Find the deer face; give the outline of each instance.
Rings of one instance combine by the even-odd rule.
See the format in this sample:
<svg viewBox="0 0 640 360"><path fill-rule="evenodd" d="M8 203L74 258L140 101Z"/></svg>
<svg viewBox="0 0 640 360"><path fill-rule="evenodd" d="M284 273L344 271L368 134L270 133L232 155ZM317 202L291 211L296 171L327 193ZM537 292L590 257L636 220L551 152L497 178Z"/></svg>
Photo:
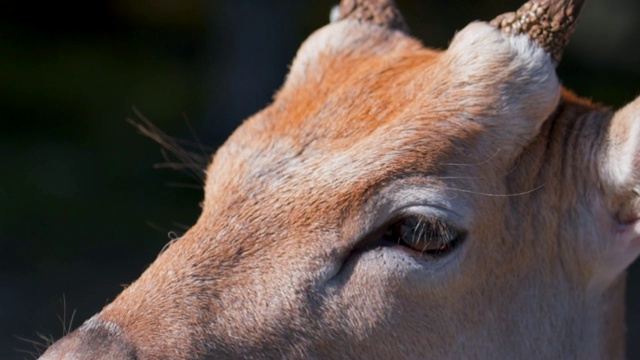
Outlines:
<svg viewBox="0 0 640 360"><path fill-rule="evenodd" d="M516 13L497 18L492 25L474 22L458 33L447 51L431 51L407 35L400 15L389 1L344 1L336 21L313 34L301 47L285 83L270 106L246 121L216 153L208 169L203 212L196 225L158 257L142 276L97 315L48 350L43 359L312 358L537 358L622 356L623 271L640 252L638 213L640 101L613 115L561 89L554 68L581 5L571 1L529 3Z"/></svg>

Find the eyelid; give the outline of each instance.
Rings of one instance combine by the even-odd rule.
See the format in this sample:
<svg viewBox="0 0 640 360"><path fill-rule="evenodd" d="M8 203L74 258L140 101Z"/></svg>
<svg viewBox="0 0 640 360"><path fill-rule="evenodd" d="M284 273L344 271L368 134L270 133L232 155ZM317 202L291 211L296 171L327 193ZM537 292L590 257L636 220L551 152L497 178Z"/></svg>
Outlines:
<svg viewBox="0 0 640 360"><path fill-rule="evenodd" d="M361 230L370 233L372 229L378 229L389 224L395 219L405 215L416 214L440 218L457 229L470 229L474 211L464 196L443 189L444 183L436 176L420 174L418 177L412 175L393 181L381 188L376 190L364 205L363 213L366 214L363 219ZM361 231L360 236L366 236Z"/></svg>
<svg viewBox="0 0 640 360"><path fill-rule="evenodd" d="M392 242L421 253L421 255L427 259L438 259L446 256L456 249L459 244L466 238L466 232L451 224L445 219L441 217L427 216L411 212L407 214L395 216L393 220L387 223L382 234L382 240Z"/></svg>
<svg viewBox="0 0 640 360"><path fill-rule="evenodd" d="M448 209L435 206L417 206L413 206L405 207L397 211L385 222L387 226L400 219L413 216L437 222L453 229L459 232L466 228L465 223L462 217Z"/></svg>

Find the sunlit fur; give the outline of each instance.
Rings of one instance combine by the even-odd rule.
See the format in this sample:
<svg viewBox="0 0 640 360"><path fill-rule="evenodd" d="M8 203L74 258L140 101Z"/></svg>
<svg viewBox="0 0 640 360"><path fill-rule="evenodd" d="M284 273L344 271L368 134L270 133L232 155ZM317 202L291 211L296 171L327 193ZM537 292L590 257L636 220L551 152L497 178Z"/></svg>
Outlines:
<svg viewBox="0 0 640 360"><path fill-rule="evenodd" d="M401 359L599 359L624 357L624 270L640 252L638 229L638 131L640 100L615 115L561 89L549 56L525 37L508 37L485 23L473 23L456 35L447 51L430 50L403 33L358 21L342 20L320 29L301 46L286 81L271 105L245 122L219 150L209 166L203 212L196 225L158 257L142 276L97 315L49 350L42 359L265 359ZM397 247L376 247L358 253L353 250L401 211L416 211L428 216L434 213L469 234L460 247L441 259L427 260Z"/></svg>

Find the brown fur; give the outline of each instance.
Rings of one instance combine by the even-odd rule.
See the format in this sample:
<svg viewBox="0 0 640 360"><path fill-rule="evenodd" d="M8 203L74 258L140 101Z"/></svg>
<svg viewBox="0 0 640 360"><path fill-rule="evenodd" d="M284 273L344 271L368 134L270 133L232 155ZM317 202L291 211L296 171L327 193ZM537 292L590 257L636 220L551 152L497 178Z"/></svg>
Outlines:
<svg viewBox="0 0 640 360"><path fill-rule="evenodd" d="M347 19L318 30L300 49L287 80L271 105L245 122L218 151L209 167L203 212L197 224L171 246L111 304L44 355L43 359L80 358L129 359L280 358L297 359L398 358L623 358L624 346L623 302L625 269L640 251L635 198L630 198L636 180L620 179L620 168L638 166L638 160L607 171L611 154L635 150L637 135L624 137L619 129L639 117L634 107L619 117L559 88L550 56L524 38L511 38L483 23L474 23L458 34L447 52L424 49L417 41L394 29ZM403 210L439 214L468 234L463 244L442 259L427 259L400 247L364 246Z"/></svg>

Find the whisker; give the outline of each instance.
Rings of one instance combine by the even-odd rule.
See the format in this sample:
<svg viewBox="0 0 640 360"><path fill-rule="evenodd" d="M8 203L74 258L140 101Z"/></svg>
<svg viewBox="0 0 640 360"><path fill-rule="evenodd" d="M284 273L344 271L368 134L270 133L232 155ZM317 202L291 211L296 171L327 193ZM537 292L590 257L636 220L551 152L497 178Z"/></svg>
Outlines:
<svg viewBox="0 0 640 360"><path fill-rule="evenodd" d="M14 351L18 353L22 353L30 355L34 360L38 358L38 354L35 352L31 350L20 349L18 348L14 348Z"/></svg>
<svg viewBox="0 0 640 360"><path fill-rule="evenodd" d="M165 233L169 231L169 229L162 226L156 224L150 221L145 221L146 225L155 230Z"/></svg>
<svg viewBox="0 0 640 360"><path fill-rule="evenodd" d="M183 117L191 134L197 145L200 151L200 155L204 157L208 157L214 151L211 148L203 146L192 125L186 113L183 113Z"/></svg>
<svg viewBox="0 0 640 360"><path fill-rule="evenodd" d="M19 340L27 343L36 347L43 348L45 348L49 346L49 344L44 343L37 340L33 340L29 339L16 335L14 335L15 338Z"/></svg>
<svg viewBox="0 0 640 360"><path fill-rule="evenodd" d="M479 166L484 165L490 162L491 161L500 153L501 149L497 149L495 153L485 160L481 162L477 163L471 163L467 164L463 163L446 163L443 165L450 166L470 166L468 167L475 166Z"/></svg>
<svg viewBox="0 0 640 360"><path fill-rule="evenodd" d="M68 330L70 331L73 327L73 322L76 314L76 310L78 309L74 309L72 313L70 318Z"/></svg>
<svg viewBox="0 0 640 360"><path fill-rule="evenodd" d="M173 222L173 225L179 228L184 230L185 231L189 230L191 227L191 226L176 222Z"/></svg>
<svg viewBox="0 0 640 360"><path fill-rule="evenodd" d="M162 254L164 251L176 241L180 239L181 236L172 231L169 231L168 234L169 239L170 237L170 241L165 244L161 250L158 255Z"/></svg>
<svg viewBox="0 0 640 360"><path fill-rule="evenodd" d="M479 177L475 176L447 176L445 177L437 177L437 179L445 179L449 180L454 179L452 180L461 179L476 179Z"/></svg>
<svg viewBox="0 0 640 360"><path fill-rule="evenodd" d="M192 189L197 190L201 190L204 188L200 185L196 185L190 184L181 183L169 182L164 184L169 187L179 188Z"/></svg>
<svg viewBox="0 0 640 360"><path fill-rule="evenodd" d="M546 185L544 184L541 185L533 189L523 192L519 193L505 194L496 194L479 192L468 190L453 188L447 187L443 187L440 189L445 190L450 190L460 192L473 194L478 195L493 197L511 197L527 195L532 193L544 187Z"/></svg>
<svg viewBox="0 0 640 360"><path fill-rule="evenodd" d="M205 169L210 157L206 154L207 148L203 146L195 134L193 128L186 118L187 125L195 139L195 143L169 136L162 131L143 115L138 109L134 107L133 111L138 121L128 118L127 121L132 125L137 128L140 133L156 142L162 147L161 152L164 163L155 165L154 168L170 168L184 171L199 183L204 183L205 177ZM186 149L189 147L197 148L200 153L199 155ZM171 158L175 156L176 162Z"/></svg>
<svg viewBox="0 0 640 360"><path fill-rule="evenodd" d="M19 336L14 334L13 336L17 339L30 345L34 348L31 350L16 348L14 348L15 353L16 352L30 355L31 358L36 359L51 345L54 341L52 337L47 337L40 333L36 333L37 335L42 341L34 340Z"/></svg>
<svg viewBox="0 0 640 360"><path fill-rule="evenodd" d="M67 333L66 324L66 298L64 293L63 292L61 301L62 303L63 309L62 318L58 313L57 317L60 322L61 322L62 326L62 334L64 337Z"/></svg>
<svg viewBox="0 0 640 360"><path fill-rule="evenodd" d="M55 340L52 335L47 336L39 332L36 332L36 334L44 343L42 344L46 344L47 347L51 345L55 342Z"/></svg>

